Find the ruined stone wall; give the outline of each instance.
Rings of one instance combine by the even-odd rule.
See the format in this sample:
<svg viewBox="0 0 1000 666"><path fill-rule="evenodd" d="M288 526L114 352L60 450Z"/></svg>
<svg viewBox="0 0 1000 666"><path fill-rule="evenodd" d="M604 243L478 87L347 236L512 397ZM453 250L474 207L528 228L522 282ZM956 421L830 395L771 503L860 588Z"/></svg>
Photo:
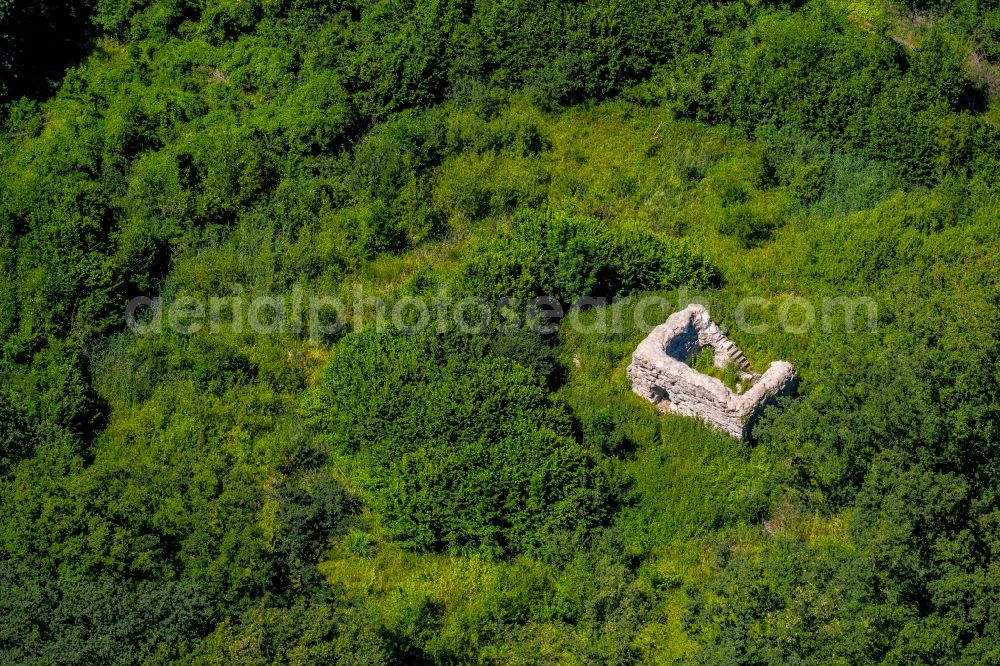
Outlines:
<svg viewBox="0 0 1000 666"><path fill-rule="evenodd" d="M669 317L665 323L657 327L639 345L627 370L634 391L655 404L662 410L697 418L731 436L745 440L749 438L752 427L766 406L778 398L794 391L797 380L792 365L783 361L773 362L764 374L757 376L749 372L749 365L744 355L723 333L703 306L693 304ZM735 393L720 380L696 371L688 363L703 347L710 347L715 351L714 364L720 368L732 363L744 371L742 375L749 388L741 394Z"/></svg>

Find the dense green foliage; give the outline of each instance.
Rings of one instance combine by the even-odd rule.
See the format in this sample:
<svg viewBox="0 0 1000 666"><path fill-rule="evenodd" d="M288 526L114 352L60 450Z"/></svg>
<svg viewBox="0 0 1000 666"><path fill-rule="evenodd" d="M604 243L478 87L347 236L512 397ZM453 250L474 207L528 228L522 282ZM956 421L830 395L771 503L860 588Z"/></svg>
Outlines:
<svg viewBox="0 0 1000 666"><path fill-rule="evenodd" d="M487 240L482 248L477 248L463 269L459 286L462 290L491 302L506 298L528 302L537 297L548 296L568 304L587 298L609 300L632 292L673 287L683 284L699 287L707 286L717 279L717 272L700 257L695 249L682 242L671 242L636 227L623 226L610 229L598 219L576 219L542 211L516 215L511 222L511 228Z"/></svg>
<svg viewBox="0 0 1000 666"><path fill-rule="evenodd" d="M611 483L573 436L569 412L549 402L545 379L528 367L530 347L517 356L460 333L444 336L434 331L411 336L362 334L345 339L332 354L315 396L308 403L309 422L330 446L343 451L358 451L369 461L375 507L384 515L388 531L404 545L421 549L502 553L537 549L560 532L585 534L588 528L606 521L615 503ZM534 355L545 356L541 341Z"/></svg>
<svg viewBox="0 0 1000 666"><path fill-rule="evenodd" d="M0 1L0 626L2 663L986 663L999 662L1000 472L1000 129L1000 11L995 2L694 2L690 0L321 3L308 0L106 0L56 3ZM802 374L801 392L762 420L749 446L651 407L630 393L624 369L647 328L697 295L758 367L784 357ZM138 297L228 299L210 326L140 335L124 327L125 304ZM491 322L411 331L421 313L404 305L441 292L489 309ZM323 335L308 330L293 304L312 294L340 297L347 307L322 313ZM877 327L866 326L822 299L869 297L877 306ZM271 298L272 328L254 331L237 312L256 295ZM815 326L780 326L790 296L815 304ZM740 327L740 299L749 295L761 334ZM380 309L398 314L400 327L372 320ZM545 313L524 309L537 297L550 297Z"/></svg>

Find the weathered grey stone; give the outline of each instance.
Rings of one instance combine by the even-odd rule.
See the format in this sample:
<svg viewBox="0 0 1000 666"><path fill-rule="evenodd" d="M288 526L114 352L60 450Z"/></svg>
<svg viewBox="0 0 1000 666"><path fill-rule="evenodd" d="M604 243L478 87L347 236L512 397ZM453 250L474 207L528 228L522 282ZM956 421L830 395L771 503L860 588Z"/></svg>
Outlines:
<svg viewBox="0 0 1000 666"><path fill-rule="evenodd" d="M711 319L707 310L701 305L693 304L669 316L665 323L655 328L637 347L627 371L634 392L656 404L660 410L695 417L737 439L748 440L753 426L765 408L779 397L791 394L798 383L792 365L783 361L774 361L762 375L753 374L745 356ZM695 371L688 362L706 346L714 350L713 364L722 369L731 363L741 369L741 384L750 386L744 393L734 393L721 380Z"/></svg>

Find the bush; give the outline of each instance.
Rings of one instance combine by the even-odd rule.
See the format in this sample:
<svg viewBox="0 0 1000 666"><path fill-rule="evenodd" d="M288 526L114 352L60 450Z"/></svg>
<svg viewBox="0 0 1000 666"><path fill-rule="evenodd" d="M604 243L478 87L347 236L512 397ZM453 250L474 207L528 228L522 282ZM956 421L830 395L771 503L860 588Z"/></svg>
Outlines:
<svg viewBox="0 0 1000 666"><path fill-rule="evenodd" d="M608 519L614 494L609 478L573 437L568 414L550 402L541 377L510 358L490 355L484 338L430 332L408 336L364 332L350 335L336 348L322 380L304 406L307 421L334 447L358 451L371 467L370 489L375 506L393 536L410 548L421 550L503 554L533 550L558 530L583 533Z"/></svg>
<svg viewBox="0 0 1000 666"><path fill-rule="evenodd" d="M577 218L548 211L532 211L518 214L512 221L510 229L483 243L461 270L460 289L493 303L504 297L515 297L526 301L543 294L571 304L584 297L616 297L633 291L666 288L682 284L705 286L718 281L718 273L685 242L666 240L636 226L611 227L596 218Z"/></svg>
<svg viewBox="0 0 1000 666"><path fill-rule="evenodd" d="M400 663L395 654L394 646L376 619L362 609L338 599L328 600L299 600L288 606L260 606L247 611L234 622L220 623L214 632L199 644L195 662L202 663L288 664L347 664L359 666L376 666Z"/></svg>
<svg viewBox="0 0 1000 666"><path fill-rule="evenodd" d="M8 419L0 420L0 438L11 447L0 453L8 465L34 452L34 446L44 443L52 445L68 445L71 450L80 450L104 423L103 406L93 391L82 349L72 342L54 341L35 355L29 370L19 372L0 367L0 399L5 403Z"/></svg>
<svg viewBox="0 0 1000 666"><path fill-rule="evenodd" d="M180 361L181 367L189 371L192 380L196 389L201 392L220 394L232 386L250 382L258 375L258 367L242 351L212 336L196 336L190 340Z"/></svg>
<svg viewBox="0 0 1000 666"><path fill-rule="evenodd" d="M333 479L318 472L305 479L304 487L285 484L278 484L274 490L278 502L277 527L273 541L274 577L279 590L289 584L295 589L305 590L321 588L323 584L322 578L316 570L315 565L330 539L345 534L355 521L354 516L360 509L359 502L351 496Z"/></svg>
<svg viewBox="0 0 1000 666"><path fill-rule="evenodd" d="M0 559L0 609L6 619L0 631L0 661L7 663L58 663L73 664L98 663L122 665L160 658L176 659L190 651L194 643L212 627L211 618L204 592L198 586L184 583L147 581L123 583L110 577L94 580L59 579L38 565Z"/></svg>
<svg viewBox="0 0 1000 666"><path fill-rule="evenodd" d="M361 248L365 257L371 259L383 253L395 253L405 249L407 242L405 229L393 217L389 209L381 201L375 200L366 205L362 205L354 212L359 223L357 229Z"/></svg>
<svg viewBox="0 0 1000 666"><path fill-rule="evenodd" d="M618 456L629 452L633 446L626 437L610 410L604 409L593 414L584 424L584 442L593 449L609 456Z"/></svg>
<svg viewBox="0 0 1000 666"><path fill-rule="evenodd" d="M741 205L726 210L719 226L719 232L734 237L742 247L748 248L757 246L770 238L777 225L771 220L746 205Z"/></svg>

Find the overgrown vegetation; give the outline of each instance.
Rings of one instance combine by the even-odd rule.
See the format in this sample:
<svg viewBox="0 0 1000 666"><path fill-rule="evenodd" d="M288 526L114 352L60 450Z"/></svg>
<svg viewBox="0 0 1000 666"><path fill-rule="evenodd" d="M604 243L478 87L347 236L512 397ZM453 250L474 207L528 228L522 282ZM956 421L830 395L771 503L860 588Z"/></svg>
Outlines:
<svg viewBox="0 0 1000 666"><path fill-rule="evenodd" d="M7 663L988 663L1000 661L998 605L1000 382L1000 206L996 3L751 2L373 3L334 5L306 0L114 0L63 4L0 1L0 612L0 661ZM646 404L630 392L624 368L649 327L696 296L705 300L757 368L787 358L803 377L800 394L760 422L751 447ZM125 305L135 296L295 300L303 293L335 296L352 305L322 337L276 315L272 333L254 332L224 307L216 324L191 333L135 334L124 326ZM475 332L378 328L351 297L357 288L392 305L443 291L497 305L551 296L563 310L562 327L500 317ZM860 296L878 304L876 328L823 300ZM789 296L816 304L815 322L787 304ZM736 327L748 295L756 334Z"/></svg>
<svg viewBox="0 0 1000 666"><path fill-rule="evenodd" d="M715 353L714 349L710 347L704 347L692 358L691 367L701 373L721 380L731 390L740 392L749 386L749 383L741 381L740 370L734 363L728 362L721 368L715 365L714 359Z"/></svg>

